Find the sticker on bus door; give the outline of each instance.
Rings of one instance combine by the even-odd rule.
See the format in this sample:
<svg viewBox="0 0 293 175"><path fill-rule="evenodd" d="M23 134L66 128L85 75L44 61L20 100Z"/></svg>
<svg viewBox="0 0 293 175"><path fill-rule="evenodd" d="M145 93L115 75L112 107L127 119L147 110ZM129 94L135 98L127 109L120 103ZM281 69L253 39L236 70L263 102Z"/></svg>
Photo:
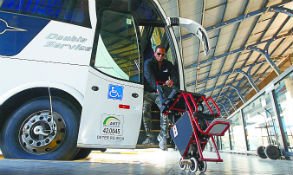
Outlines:
<svg viewBox="0 0 293 175"><path fill-rule="evenodd" d="M123 91L124 87L122 86L117 85L109 84L108 93L108 99L118 100L122 100L123 98Z"/></svg>
<svg viewBox="0 0 293 175"><path fill-rule="evenodd" d="M119 115L107 114L103 114L100 126L100 135L98 135L97 139L105 141L122 141L124 140L123 131L124 117Z"/></svg>

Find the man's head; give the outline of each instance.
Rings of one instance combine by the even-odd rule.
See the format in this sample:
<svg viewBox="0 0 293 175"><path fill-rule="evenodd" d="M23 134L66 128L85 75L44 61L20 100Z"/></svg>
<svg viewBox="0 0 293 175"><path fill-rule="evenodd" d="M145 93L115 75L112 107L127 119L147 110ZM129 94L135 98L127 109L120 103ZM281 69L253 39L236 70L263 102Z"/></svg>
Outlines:
<svg viewBox="0 0 293 175"><path fill-rule="evenodd" d="M165 54L166 50L165 47L161 46L163 45L158 45L155 50L154 55L154 56L158 62L162 62L164 60L165 56L166 52Z"/></svg>

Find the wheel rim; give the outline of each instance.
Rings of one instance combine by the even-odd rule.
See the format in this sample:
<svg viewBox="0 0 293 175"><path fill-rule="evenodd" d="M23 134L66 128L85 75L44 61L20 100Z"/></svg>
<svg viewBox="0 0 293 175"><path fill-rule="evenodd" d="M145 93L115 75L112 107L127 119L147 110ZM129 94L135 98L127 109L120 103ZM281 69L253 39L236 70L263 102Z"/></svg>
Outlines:
<svg viewBox="0 0 293 175"><path fill-rule="evenodd" d="M201 172L205 172L207 169L207 163L204 161L199 161L198 163L198 167L200 171Z"/></svg>
<svg viewBox="0 0 293 175"><path fill-rule="evenodd" d="M185 170L186 168L186 164L184 164L182 160L184 159L182 158L180 158L179 162L179 166L181 170Z"/></svg>
<svg viewBox="0 0 293 175"><path fill-rule="evenodd" d="M196 172L198 168L198 164L196 159L192 157L190 160L191 161L190 168L191 173L192 172Z"/></svg>
<svg viewBox="0 0 293 175"><path fill-rule="evenodd" d="M27 119L23 122L19 131L19 135L18 136L20 144L25 151L29 153L38 154L36 155L46 154L52 152L58 148L63 142L66 135L66 126L64 121L61 115L53 111L53 117L48 110L45 111L41 111L34 113L27 117Z"/></svg>

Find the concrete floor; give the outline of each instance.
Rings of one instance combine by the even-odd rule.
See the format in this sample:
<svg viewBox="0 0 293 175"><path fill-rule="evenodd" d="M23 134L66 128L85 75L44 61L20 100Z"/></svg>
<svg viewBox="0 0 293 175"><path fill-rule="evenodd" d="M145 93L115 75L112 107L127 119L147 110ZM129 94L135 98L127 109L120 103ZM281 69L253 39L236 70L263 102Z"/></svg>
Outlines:
<svg viewBox="0 0 293 175"><path fill-rule="evenodd" d="M188 171L183 171L179 169L178 162L180 155L178 151L171 149L164 151L155 148L153 149L117 150L108 150L104 153L95 151L86 159L74 161L44 161L30 160L8 159L0 159L0 175L101 175L105 174L110 175L172 175L186 175L193 174ZM237 174L246 175L293 175L293 161L283 160L279 160L261 159L256 156L249 156L237 154L225 153L220 153L224 161L220 163L208 162L207 166L208 166L206 173L201 173L201 175L233 175ZM215 155L212 153L205 153L205 155L210 157ZM194 174L200 174L199 172Z"/></svg>

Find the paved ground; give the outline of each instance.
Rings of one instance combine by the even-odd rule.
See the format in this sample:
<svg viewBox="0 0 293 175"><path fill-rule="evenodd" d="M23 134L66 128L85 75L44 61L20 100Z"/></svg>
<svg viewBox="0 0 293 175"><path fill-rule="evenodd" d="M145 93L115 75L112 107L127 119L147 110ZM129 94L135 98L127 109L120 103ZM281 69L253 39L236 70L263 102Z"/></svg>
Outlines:
<svg viewBox="0 0 293 175"><path fill-rule="evenodd" d="M110 175L158 175L186 175L193 174L188 171L181 171L178 166L178 161L180 157L179 152L171 149L167 152L156 149L144 149L142 150L107 150L105 153L97 152L92 153L87 159L75 161L46 161L26 160L4 159L0 160L0 175L101 175L105 174ZM255 156L250 156L226 153L220 153L225 162L220 163L208 162L208 168L206 173L201 173L201 175L233 175L237 174L242 175L293 175L293 161L283 160L279 160L261 159ZM214 156L210 153L206 153L207 156ZM196 174L200 174L198 171Z"/></svg>

